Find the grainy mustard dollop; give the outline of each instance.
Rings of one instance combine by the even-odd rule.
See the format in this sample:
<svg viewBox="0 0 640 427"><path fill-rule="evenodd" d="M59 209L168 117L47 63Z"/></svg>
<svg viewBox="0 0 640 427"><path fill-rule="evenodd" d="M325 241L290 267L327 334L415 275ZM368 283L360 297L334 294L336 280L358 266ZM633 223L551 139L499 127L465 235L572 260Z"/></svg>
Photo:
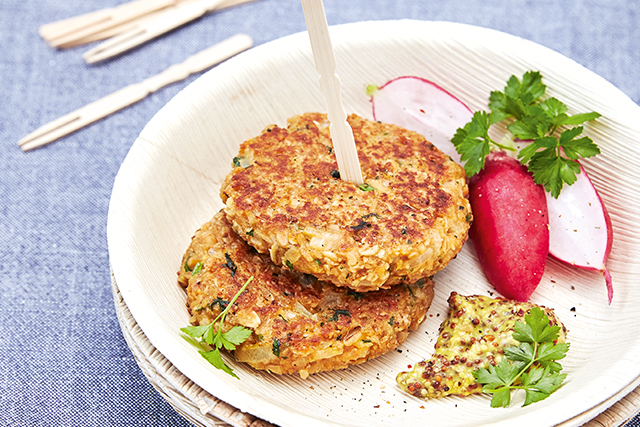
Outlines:
<svg viewBox="0 0 640 427"><path fill-rule="evenodd" d="M462 296L453 291L448 300L450 308L447 319L441 324L433 358L417 363L411 371L398 373L397 382L404 391L419 397L430 398L452 395L464 396L481 392L482 388L474 379L472 372L478 369L498 364L503 355L504 348L520 344L512 337L516 321L524 321L524 317L536 304L500 299L493 299L486 296ZM555 315L552 309L541 307L549 318L552 325L561 326L558 342L565 342L566 329Z"/></svg>

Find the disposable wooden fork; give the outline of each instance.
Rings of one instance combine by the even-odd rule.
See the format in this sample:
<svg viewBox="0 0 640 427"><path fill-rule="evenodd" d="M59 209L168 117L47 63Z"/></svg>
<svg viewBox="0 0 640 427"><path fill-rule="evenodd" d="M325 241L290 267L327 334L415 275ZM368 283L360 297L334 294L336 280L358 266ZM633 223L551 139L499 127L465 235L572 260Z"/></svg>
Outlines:
<svg viewBox="0 0 640 427"><path fill-rule="evenodd" d="M202 71L226 59L251 47L253 42L248 35L237 35L194 55L181 64L174 65L158 75L149 78L140 83L133 84L61 117L38 129L20 140L18 144L24 152L36 148L54 141L123 108L141 100L149 94L169 84L182 80L191 74Z"/></svg>
<svg viewBox="0 0 640 427"><path fill-rule="evenodd" d="M113 8L103 9L46 24L40 27L39 34L50 46L62 49L74 47L96 41L103 40L134 29L160 16L168 9L195 2L199 0L135 0ZM222 0L214 10L219 10L256 0Z"/></svg>
<svg viewBox="0 0 640 427"><path fill-rule="evenodd" d="M138 25L103 42L99 45L85 53L83 57L87 63L93 63L107 59L122 53L200 17L209 12L218 8L226 0L193 0L195 1L186 2L166 9L160 14L153 19L144 21Z"/></svg>
<svg viewBox="0 0 640 427"><path fill-rule="evenodd" d="M347 121L347 115L342 102L341 89L341 82L336 73L336 63L323 4L321 0L302 0L302 4L313 54L319 76L320 87L325 97L328 110L327 116L330 122L330 131L339 172L342 179L359 185L363 184L363 179L352 128Z"/></svg>
<svg viewBox="0 0 640 427"><path fill-rule="evenodd" d="M178 4L179 0L135 0L121 5L117 7L104 9L70 18L41 26L39 32L42 38L46 40L52 47L73 46L77 41L113 27L124 24L155 11Z"/></svg>

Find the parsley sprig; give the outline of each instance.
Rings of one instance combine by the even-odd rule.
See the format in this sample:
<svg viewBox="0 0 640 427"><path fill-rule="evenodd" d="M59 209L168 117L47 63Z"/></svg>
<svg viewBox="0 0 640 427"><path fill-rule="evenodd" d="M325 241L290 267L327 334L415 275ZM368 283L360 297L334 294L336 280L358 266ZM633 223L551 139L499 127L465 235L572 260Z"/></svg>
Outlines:
<svg viewBox="0 0 640 427"><path fill-rule="evenodd" d="M222 333L222 325L230 309L238 297L246 288L253 278L252 275L216 318L209 325L195 326L190 326L179 329L184 333L183 337L189 342L198 348L200 355L215 367L222 370L232 376L238 378L231 368L222 360L220 349L233 350L251 336L252 332L251 330L240 325L236 325L226 332ZM218 324L214 332L214 325Z"/></svg>
<svg viewBox="0 0 640 427"><path fill-rule="evenodd" d="M600 151L596 144L588 136L580 136L584 130L583 123L596 119L602 115L596 112L568 115L568 107L553 96L543 100L546 90L539 71L529 71L524 74L521 81L515 76L510 77L503 91L492 91L489 98L489 112L479 111L474 113L470 122L455 132L452 142L461 156L468 177L478 173L484 166L485 157L490 153L492 147L510 151L517 151L513 146L495 142L489 135L490 126L506 120L510 122L507 128L513 138L532 142L517 153L521 163L527 166L537 184L541 184L553 197L557 198L564 184L571 185L576 181L576 174L580 173L580 167L576 160L597 155Z"/></svg>
<svg viewBox="0 0 640 427"><path fill-rule="evenodd" d="M569 348L569 343L553 343L558 339L560 326L550 326L548 317L540 307L534 307L525 317L525 322L516 322L513 338L521 342L519 346L511 346L504 349L504 356L497 365L475 370L473 374L477 382L484 385L482 391L493 395L491 402L491 407L507 407L511 401L511 390L523 389L526 393L523 407L544 399L560 387L567 375L559 373L563 367L556 361L564 358Z"/></svg>

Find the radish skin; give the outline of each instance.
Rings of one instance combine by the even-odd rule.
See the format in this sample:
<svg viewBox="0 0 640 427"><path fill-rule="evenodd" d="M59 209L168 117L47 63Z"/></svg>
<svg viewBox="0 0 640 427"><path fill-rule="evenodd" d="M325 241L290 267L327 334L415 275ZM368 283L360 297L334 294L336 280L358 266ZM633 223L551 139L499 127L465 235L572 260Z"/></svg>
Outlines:
<svg viewBox="0 0 640 427"><path fill-rule="evenodd" d="M606 262L612 247L613 235L610 217L600 197L583 167L580 165L580 172L575 183L570 186L565 186L556 200L547 193L547 202L549 213L550 237L550 245L549 252L555 258L563 262L578 268L586 270L597 271L603 274L607 288L609 305L613 297L613 287L610 273L606 266Z"/></svg>
<svg viewBox="0 0 640 427"><path fill-rule="evenodd" d="M451 141L453 136L458 128L463 126L472 119L473 114L466 105L445 90L434 83L419 77L409 76L404 76L389 81L379 88L370 91L374 119L385 123L394 124L416 132L422 135L439 149L452 158L455 162L460 163L460 157Z"/></svg>
<svg viewBox="0 0 640 427"><path fill-rule="evenodd" d="M549 229L547 205L544 188L535 183L532 176L520 162L502 152L492 152L485 160L485 168L470 179L469 186L469 197L474 217L470 232L470 236L474 244L479 261L488 280L505 298L527 302L542 278L549 249Z"/></svg>

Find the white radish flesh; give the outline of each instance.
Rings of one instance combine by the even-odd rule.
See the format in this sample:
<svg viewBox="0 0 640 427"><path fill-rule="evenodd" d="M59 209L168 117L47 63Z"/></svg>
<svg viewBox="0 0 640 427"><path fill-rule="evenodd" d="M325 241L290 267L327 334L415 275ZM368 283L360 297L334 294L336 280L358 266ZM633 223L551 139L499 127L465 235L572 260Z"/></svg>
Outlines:
<svg viewBox="0 0 640 427"><path fill-rule="evenodd" d="M559 260L581 269L596 271L603 273L607 287L609 303L611 303L613 292L611 275L605 265L612 246L613 236L610 218L602 201L586 172L581 165L581 173L577 175L577 181L569 187L565 185L557 199L546 193L547 203L549 214L550 238L550 254Z"/></svg>
<svg viewBox="0 0 640 427"><path fill-rule="evenodd" d="M430 81L415 76L404 76L389 81L372 93L373 115L375 120L400 126L420 134L455 161L460 164L460 157L451 141L457 129L471 120L473 114L466 105L442 88Z"/></svg>

